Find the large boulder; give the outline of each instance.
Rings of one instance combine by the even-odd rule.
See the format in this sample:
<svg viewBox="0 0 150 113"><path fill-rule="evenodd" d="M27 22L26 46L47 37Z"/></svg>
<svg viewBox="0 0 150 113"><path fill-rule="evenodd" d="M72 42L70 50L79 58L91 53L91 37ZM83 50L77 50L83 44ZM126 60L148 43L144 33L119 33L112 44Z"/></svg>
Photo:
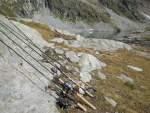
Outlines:
<svg viewBox="0 0 150 113"><path fill-rule="evenodd" d="M75 63L79 62L79 58L75 52L73 51L67 51L65 54L65 55L70 61Z"/></svg>
<svg viewBox="0 0 150 113"><path fill-rule="evenodd" d="M3 113L58 113L57 109L55 105L55 98L44 92L46 87L52 78L53 76L45 69L41 66L21 49L9 40L8 39L4 34L0 33L0 40L2 40L25 59L25 60L24 60L20 57L13 51L0 42L0 95L0 112ZM40 48L43 49L44 46L48 46L49 44L45 41L43 40L41 36L37 31L17 22L14 22L15 26L16 25ZM1 30L7 34L13 40L18 44L39 61L41 60L41 57L31 50L29 46L20 41L11 33L2 26L0 24L0 30ZM7 19L3 18L0 17L0 20L4 22L14 30L19 33L22 33L17 31L15 27L14 28ZM36 69L40 71L49 78L49 80L47 79L30 65L30 64L25 61L26 60L29 62L34 65ZM41 62L44 66L51 67L49 64L45 65L45 64ZM30 43L22 37L21 38L28 43Z"/></svg>
<svg viewBox="0 0 150 113"><path fill-rule="evenodd" d="M106 66L106 64L100 61L95 57L92 55L84 53L83 54L79 53L81 54L79 62L80 70L80 76L82 81L87 82L91 82L89 81L93 78L92 77L90 73L92 71L97 69L101 69L101 68Z"/></svg>
<svg viewBox="0 0 150 113"><path fill-rule="evenodd" d="M115 51L121 49L125 49L130 50L132 49L131 46L122 42L112 40L104 39L96 39L90 38L78 37L78 40L72 41L68 41L68 46L76 47L76 48L80 47L87 48L92 48L96 50L105 51Z"/></svg>
<svg viewBox="0 0 150 113"><path fill-rule="evenodd" d="M102 62L92 55L90 54L84 54L86 53L82 54L82 55L80 59L79 63L81 70L81 72L90 72L97 69L101 69L101 68L106 66L106 64Z"/></svg>

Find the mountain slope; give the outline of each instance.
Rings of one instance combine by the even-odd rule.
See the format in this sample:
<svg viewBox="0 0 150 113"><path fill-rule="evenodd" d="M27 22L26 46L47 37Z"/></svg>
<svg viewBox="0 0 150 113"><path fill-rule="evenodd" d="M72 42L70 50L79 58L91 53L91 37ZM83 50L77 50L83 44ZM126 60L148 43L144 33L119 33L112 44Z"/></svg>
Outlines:
<svg viewBox="0 0 150 113"><path fill-rule="evenodd" d="M140 13L137 9L138 9L139 3L137 0L99 0L102 4L115 11L117 14L122 15L134 20L141 20L143 19L141 14Z"/></svg>
<svg viewBox="0 0 150 113"><path fill-rule="evenodd" d="M148 10L148 4L150 4L150 2L147 1L149 0L66 0L42 0L44 1L38 0L1 0L0 3L1 10L0 13L11 16L20 15L20 16L31 17L33 16L34 12L38 11L43 7L48 7L51 12L57 16L61 17L59 18L64 18L72 21L81 20L87 21L90 22L95 22L102 21L106 22L110 20L110 17L105 9L105 7L107 7L111 9L115 12L120 15L125 16L131 19L136 20L141 20L144 18L143 17L138 9L139 8L141 8L142 10L142 6L146 6L143 9L144 10Z"/></svg>

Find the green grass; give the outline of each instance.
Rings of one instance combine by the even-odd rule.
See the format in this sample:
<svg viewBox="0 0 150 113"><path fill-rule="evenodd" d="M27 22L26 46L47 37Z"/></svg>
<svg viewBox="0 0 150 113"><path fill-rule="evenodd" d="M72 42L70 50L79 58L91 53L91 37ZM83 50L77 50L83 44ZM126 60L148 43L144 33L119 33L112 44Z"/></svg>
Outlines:
<svg viewBox="0 0 150 113"><path fill-rule="evenodd" d="M150 41L150 33L149 35L145 35L143 38L147 41Z"/></svg>

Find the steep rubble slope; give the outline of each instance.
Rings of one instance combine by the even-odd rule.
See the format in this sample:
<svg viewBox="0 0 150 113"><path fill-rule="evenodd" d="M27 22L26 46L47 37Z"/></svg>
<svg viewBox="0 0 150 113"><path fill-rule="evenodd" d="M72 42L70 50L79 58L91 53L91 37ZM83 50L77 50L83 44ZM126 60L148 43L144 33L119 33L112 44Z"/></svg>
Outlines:
<svg viewBox="0 0 150 113"><path fill-rule="evenodd" d="M43 6L43 5L45 2L41 0L1 0L0 3L1 10L0 13L4 15L13 17L17 16L26 17L31 17L29 18L33 17L34 12L40 10Z"/></svg>
<svg viewBox="0 0 150 113"><path fill-rule="evenodd" d="M125 16L131 19L136 20L141 20L143 19L142 16L138 10L139 3L138 0L99 0L100 2L109 8L113 10L117 13L123 16Z"/></svg>
<svg viewBox="0 0 150 113"><path fill-rule="evenodd" d="M149 4L148 0L93 0L66 0L41 0L1 0L0 3L1 10L0 13L7 15L13 16L18 15L25 17L32 17L34 14L34 12L40 11L41 8L48 7L51 12L57 16L61 17L62 18L69 19L72 21L82 20L90 22L96 22L101 21L108 22L110 18L106 10L105 11L105 7L107 7L111 9L115 12L120 15L125 16L131 19L136 20L141 20L144 18L143 17L140 10L147 12L149 11Z"/></svg>

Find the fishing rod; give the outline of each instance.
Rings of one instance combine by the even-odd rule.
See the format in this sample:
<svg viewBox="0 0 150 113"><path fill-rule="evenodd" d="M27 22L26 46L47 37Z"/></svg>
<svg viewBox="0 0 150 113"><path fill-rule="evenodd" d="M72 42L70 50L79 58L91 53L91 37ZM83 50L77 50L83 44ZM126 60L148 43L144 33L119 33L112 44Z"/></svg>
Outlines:
<svg viewBox="0 0 150 113"><path fill-rule="evenodd" d="M14 35L16 39L17 38L18 39L28 46L29 46L29 48L33 50L35 52L40 55L40 53L39 53L28 44L23 40L19 37L13 32L11 30L7 30ZM51 73L49 69L45 66L43 65L44 68ZM0 23L1 25L7 29L8 29L6 26Z"/></svg>
<svg viewBox="0 0 150 113"><path fill-rule="evenodd" d="M33 59L45 69L50 73L52 74L52 72L45 66L35 58L31 55L23 48L17 43L9 37L6 33L1 30L0 31L2 34L3 34L10 40L15 44L28 55Z"/></svg>
<svg viewBox="0 0 150 113"><path fill-rule="evenodd" d="M56 84L55 83L56 88L62 92L67 98L74 102L75 105L79 107L79 108L85 112L87 112L87 109L79 102L75 100L72 96L72 95L69 94L64 91L61 87Z"/></svg>
<svg viewBox="0 0 150 113"><path fill-rule="evenodd" d="M8 31L10 32L13 34L20 40L23 41L23 43L25 43L27 46L29 46L32 50L35 51L37 54L42 57L42 55L33 48L27 43L15 34L12 31L13 31L19 35L23 38L23 37L25 38L24 36L26 35L24 34L24 36L21 35L22 35L15 31L15 30L9 27L9 26L1 22L0 22L0 25L1 25L7 29L11 29ZM55 61L57 63L62 66L58 61L45 54L40 48L34 44L30 38L29 39L27 35L25 40L27 40L30 44L32 44L32 46L33 46L38 49L44 56L49 57L49 59ZM14 25L14 24L12 23L16 28L19 29L19 32L22 32L17 26ZM50 63L52 66L56 67L56 65L53 64L51 62L47 62ZM60 69L57 67L58 70L60 71ZM11 31L11 30L13 30ZM22 33L23 34L23 33Z"/></svg>
<svg viewBox="0 0 150 113"><path fill-rule="evenodd" d="M17 52L6 43L2 40L0 39L1 44L2 43L11 50L18 56L22 59L27 63L38 72L44 77L46 77L44 78L48 80L51 81L45 74L36 68L33 64L28 61Z"/></svg>
<svg viewBox="0 0 150 113"><path fill-rule="evenodd" d="M32 64L29 63L31 62L29 62L23 58L20 54L17 53L19 52L17 52L7 44L2 40L0 38L0 42L1 42L11 50L14 52L16 53L14 54L16 54L20 57L25 61L30 64L31 65L32 65L33 68L34 66ZM83 110L86 111L86 108L83 108L85 107L81 105L83 104L77 103L76 103L78 107L79 107ZM85 102L88 103L88 101L86 102L86 101L82 96L78 94L77 96L79 97ZM36 85L30 78L27 78L31 81L32 81L33 84ZM44 90L40 88L41 90L45 92ZM40 72L38 69L36 70L39 72ZM25 75L26 77L28 76L26 75ZM58 85L56 84L55 84L56 86ZM90 105L89 103L88 105ZM36 69L37 68L35 68L35 69ZM23 73L22 72L22 74L23 74ZM41 74L42 74L42 73L41 72ZM38 88L39 88L39 87L38 86ZM69 98L69 97L68 96L68 98Z"/></svg>
<svg viewBox="0 0 150 113"><path fill-rule="evenodd" d="M9 29L11 29L17 33L21 36L24 35L22 36L26 37L26 40L27 38L30 42L28 43L32 43L34 47L36 47L40 52L51 60L55 61L57 63L61 66L63 65L60 63L55 59L44 53L39 47L35 45L29 37L20 29L12 22L10 20L10 23L23 35L21 35L17 32L11 28ZM65 75L67 74L63 72L58 66L53 64L50 62L49 61L50 64L60 71L60 72L72 81L72 79L70 79L71 78L67 75ZM89 87L93 87L92 86L82 81L82 83L83 83ZM73 73L69 71L71 75L72 73L73 75ZM72 82L77 83L75 81Z"/></svg>
<svg viewBox="0 0 150 113"><path fill-rule="evenodd" d="M94 97L92 94L85 89L80 86L80 84L79 84L69 76L61 70L58 66L53 64L50 62L49 63L57 69L65 76L75 84L79 87L85 91L85 93L91 97ZM38 49L45 55L45 53L38 47L33 43L31 39L26 36L27 39L31 41L34 46ZM51 59L47 54L46 57L47 55L49 59ZM56 61L58 63L55 59L52 60ZM82 82L83 83L87 85L86 83ZM16 27L20 30L17 26ZM59 64L61 65L60 62ZM20 32L22 32L21 30ZM40 53L39 55L41 55ZM88 86L89 86L89 85L88 84ZM90 87L91 87L91 86L90 85Z"/></svg>

